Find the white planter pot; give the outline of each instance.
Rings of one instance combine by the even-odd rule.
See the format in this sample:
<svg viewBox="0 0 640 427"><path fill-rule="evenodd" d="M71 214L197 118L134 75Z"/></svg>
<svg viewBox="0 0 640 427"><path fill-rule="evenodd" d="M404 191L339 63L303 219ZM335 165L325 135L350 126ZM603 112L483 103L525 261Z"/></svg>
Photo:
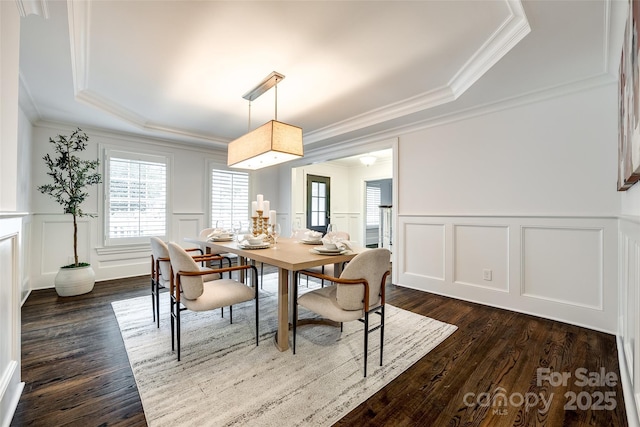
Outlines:
<svg viewBox="0 0 640 427"><path fill-rule="evenodd" d="M54 280L56 290L59 296L73 296L87 293L92 291L95 283L95 274L91 266L83 266L85 267L69 268L60 268Z"/></svg>

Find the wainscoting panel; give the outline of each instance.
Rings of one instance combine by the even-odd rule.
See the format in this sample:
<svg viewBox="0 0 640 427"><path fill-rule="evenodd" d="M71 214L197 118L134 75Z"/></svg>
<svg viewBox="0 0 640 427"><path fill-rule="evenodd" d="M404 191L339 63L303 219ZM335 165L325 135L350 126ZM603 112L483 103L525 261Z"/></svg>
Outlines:
<svg viewBox="0 0 640 427"><path fill-rule="evenodd" d="M399 258L404 260L402 271L403 276L412 276L411 283L415 280L419 282L421 278L441 281L445 281L445 252L446 248L445 241L445 224L428 224L408 221L402 224L404 245L400 239L404 256Z"/></svg>
<svg viewBox="0 0 640 427"><path fill-rule="evenodd" d="M621 218L619 222L619 248L620 290L618 336L618 350L620 357L620 366L623 385L626 389L625 402L627 406L635 411L636 420L640 418L640 284L640 218ZM633 407L631 400L636 401Z"/></svg>
<svg viewBox="0 0 640 427"><path fill-rule="evenodd" d="M505 226L467 225L453 225L454 235L454 245L453 252L454 274L453 281L459 285L477 286L493 290L509 292L509 228ZM478 242L483 242L482 246L478 246Z"/></svg>
<svg viewBox="0 0 640 427"><path fill-rule="evenodd" d="M31 290L37 289L52 288L59 267L72 262L73 249L72 236L72 219L70 215L54 214L36 214L31 216L31 229L41 231L33 233L31 237L29 268L30 266L29 284ZM79 221L79 251L80 261L90 262L94 270L97 282L119 278L150 274L150 246L148 242L138 244L106 247L98 236L101 235L101 219L85 217ZM186 247L190 246L183 238L188 237L196 237L205 226L204 213L180 213L170 216L170 235L167 240L174 241Z"/></svg>
<svg viewBox="0 0 640 427"><path fill-rule="evenodd" d="M401 267L398 271L397 284L438 294L543 317L611 333L616 332L618 306L617 229L617 218L593 217L425 216L399 214L398 219L398 233L395 237L396 255Z"/></svg>
<svg viewBox="0 0 640 427"><path fill-rule="evenodd" d="M177 235L175 242L184 247L195 247L197 246L184 241L184 238L197 238L202 230L209 227L204 224L204 214L175 214L173 218L174 224L173 230L176 231L175 235Z"/></svg>
<svg viewBox="0 0 640 427"><path fill-rule="evenodd" d="M522 227L522 296L536 298L599 310L603 310L603 271L604 267L603 250L603 229L559 227Z"/></svg>
<svg viewBox="0 0 640 427"><path fill-rule="evenodd" d="M24 385L21 381L21 348L21 339L20 335L21 327L21 317L20 313L21 301L20 284L22 280L19 268L20 262L21 233L22 227L20 217L0 217L0 425L9 425Z"/></svg>
<svg viewBox="0 0 640 427"><path fill-rule="evenodd" d="M61 266L67 265L74 262L73 239L73 225L71 216L67 219L51 219L45 218L41 223L41 247L42 255L40 267L41 274L51 274L55 276ZM90 250L89 252L91 234L89 218L84 217L78 219L78 254L80 262L87 262L91 263Z"/></svg>

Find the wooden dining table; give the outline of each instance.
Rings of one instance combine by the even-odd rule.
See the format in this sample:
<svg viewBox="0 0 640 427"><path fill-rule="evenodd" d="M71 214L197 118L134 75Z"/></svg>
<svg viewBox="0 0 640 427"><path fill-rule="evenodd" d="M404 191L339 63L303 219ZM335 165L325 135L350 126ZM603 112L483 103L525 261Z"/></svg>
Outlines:
<svg viewBox="0 0 640 427"><path fill-rule="evenodd" d="M289 347L289 314L290 310L289 285L293 280L295 272L313 267L325 265L333 263L336 276L341 272L342 264L349 261L366 248L352 246L351 250L339 255L325 255L315 254L310 251L314 246L294 239L281 237L277 241L277 245L271 244L269 248L259 249L248 249L240 247L239 243L234 239L230 241L211 241L194 238L185 238L186 242L197 244L208 253L232 253L238 255L240 264L245 264L247 259L278 267L278 328L276 334L276 347L281 351L286 351Z"/></svg>

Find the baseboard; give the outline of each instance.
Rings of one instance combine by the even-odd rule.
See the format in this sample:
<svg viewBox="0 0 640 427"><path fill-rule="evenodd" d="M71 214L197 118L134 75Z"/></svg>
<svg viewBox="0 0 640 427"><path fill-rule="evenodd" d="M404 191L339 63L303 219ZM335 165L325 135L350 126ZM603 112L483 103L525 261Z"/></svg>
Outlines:
<svg viewBox="0 0 640 427"><path fill-rule="evenodd" d="M623 394L627 417L629 427L640 427L640 411L636 401L632 383L627 366L622 339L620 335L616 335L617 348L621 381L622 383Z"/></svg>
<svg viewBox="0 0 640 427"><path fill-rule="evenodd" d="M5 427L9 427L25 385L25 383L19 381L19 365L13 360L3 375L0 393L0 426Z"/></svg>

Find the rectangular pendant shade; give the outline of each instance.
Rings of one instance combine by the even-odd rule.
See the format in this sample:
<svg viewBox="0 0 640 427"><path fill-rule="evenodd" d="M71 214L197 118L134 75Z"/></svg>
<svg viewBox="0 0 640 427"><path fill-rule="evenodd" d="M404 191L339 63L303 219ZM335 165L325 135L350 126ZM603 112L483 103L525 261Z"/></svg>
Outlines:
<svg viewBox="0 0 640 427"><path fill-rule="evenodd" d="M231 142L228 146L228 166L230 167L254 170L292 160L303 156L302 128L273 120L272 120Z"/></svg>

